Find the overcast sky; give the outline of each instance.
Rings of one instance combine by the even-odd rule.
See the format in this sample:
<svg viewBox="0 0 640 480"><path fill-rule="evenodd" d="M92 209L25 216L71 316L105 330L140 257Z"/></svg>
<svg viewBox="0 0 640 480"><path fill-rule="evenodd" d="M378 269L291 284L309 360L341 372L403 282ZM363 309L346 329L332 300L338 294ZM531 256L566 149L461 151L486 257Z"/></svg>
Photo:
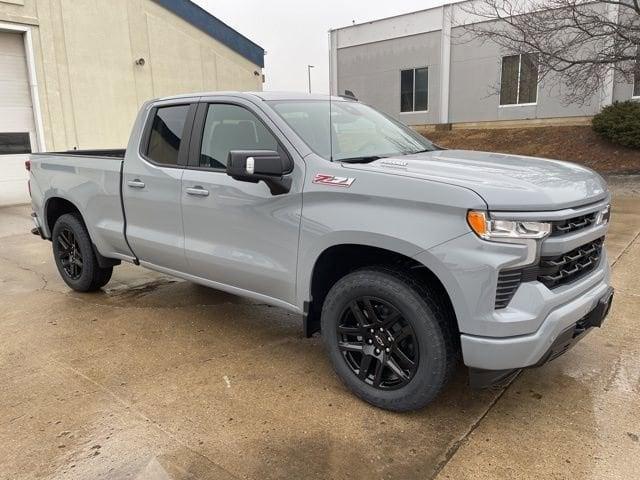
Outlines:
<svg viewBox="0 0 640 480"><path fill-rule="evenodd" d="M313 2L302 0L195 0L195 2L266 50L265 63L266 82L263 90L282 90L307 91L307 64L315 65L311 75L312 91L325 94L329 91L328 53L328 29L350 25L354 19L357 23L428 8L446 3L441 0L399 0L394 1L368 0L322 0Z"/></svg>

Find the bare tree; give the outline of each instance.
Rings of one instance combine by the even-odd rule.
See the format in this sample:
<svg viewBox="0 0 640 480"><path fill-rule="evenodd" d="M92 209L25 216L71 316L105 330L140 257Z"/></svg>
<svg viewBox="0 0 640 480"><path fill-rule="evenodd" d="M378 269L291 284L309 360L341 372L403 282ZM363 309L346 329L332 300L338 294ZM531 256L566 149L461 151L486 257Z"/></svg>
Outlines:
<svg viewBox="0 0 640 480"><path fill-rule="evenodd" d="M606 85L613 81L614 73L616 80L632 83L640 78L640 0L602 0L595 2L572 0L474 0L461 5L461 9L472 19L473 23L460 22L466 33L484 42L493 41L508 52L534 54L538 61L539 80L561 88L563 102L583 105Z"/></svg>

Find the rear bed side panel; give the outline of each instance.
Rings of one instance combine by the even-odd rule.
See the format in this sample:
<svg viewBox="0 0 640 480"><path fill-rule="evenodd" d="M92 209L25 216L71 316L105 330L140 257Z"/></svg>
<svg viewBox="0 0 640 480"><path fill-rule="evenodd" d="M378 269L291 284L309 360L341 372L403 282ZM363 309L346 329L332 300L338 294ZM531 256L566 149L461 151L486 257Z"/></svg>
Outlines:
<svg viewBox="0 0 640 480"><path fill-rule="evenodd" d="M92 240L100 254L106 257L131 260L132 255L125 241L124 232L124 220L120 200L120 171L122 162L120 159L56 154L52 155L32 155L31 174L32 202L34 209L40 218L45 236L50 238L52 226L47 224L46 216L47 202L54 198L62 198L72 203L81 213Z"/></svg>

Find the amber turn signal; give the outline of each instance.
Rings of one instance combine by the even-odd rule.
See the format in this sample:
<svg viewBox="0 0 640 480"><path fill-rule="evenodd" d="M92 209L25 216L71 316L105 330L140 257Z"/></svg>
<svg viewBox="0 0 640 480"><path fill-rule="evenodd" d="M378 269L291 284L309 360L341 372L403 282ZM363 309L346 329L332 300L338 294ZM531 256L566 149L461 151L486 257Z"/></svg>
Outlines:
<svg viewBox="0 0 640 480"><path fill-rule="evenodd" d="M487 222L486 213L481 211L469 211L467 214L467 220L469 225L474 232L480 237L484 237L488 232L488 227Z"/></svg>

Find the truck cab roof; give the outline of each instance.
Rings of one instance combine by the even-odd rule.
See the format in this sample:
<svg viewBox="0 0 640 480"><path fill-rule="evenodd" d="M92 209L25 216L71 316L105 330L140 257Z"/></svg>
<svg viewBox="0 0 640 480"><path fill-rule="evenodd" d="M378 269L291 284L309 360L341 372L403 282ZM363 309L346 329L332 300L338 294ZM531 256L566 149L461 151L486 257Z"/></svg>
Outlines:
<svg viewBox="0 0 640 480"><path fill-rule="evenodd" d="M254 100L258 99L266 101L291 100L330 100L338 102L353 101L349 99L339 96L330 96L326 94L312 94L301 92L258 91L254 92L224 91L205 92L193 93L169 96L156 99L156 101L166 101L176 99L203 97L211 98L216 97L228 97L230 96Z"/></svg>

